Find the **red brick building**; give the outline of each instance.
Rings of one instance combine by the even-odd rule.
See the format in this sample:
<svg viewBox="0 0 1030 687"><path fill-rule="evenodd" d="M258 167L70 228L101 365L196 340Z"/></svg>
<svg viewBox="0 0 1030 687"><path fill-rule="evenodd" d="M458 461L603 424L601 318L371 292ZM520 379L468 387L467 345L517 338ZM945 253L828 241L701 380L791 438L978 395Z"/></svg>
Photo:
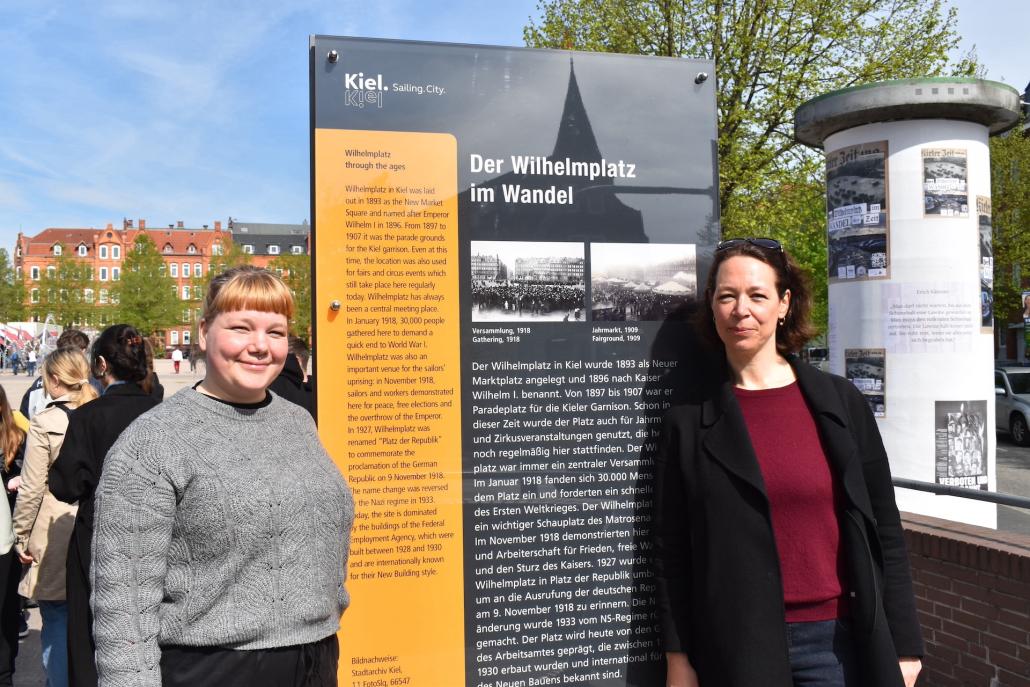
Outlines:
<svg viewBox="0 0 1030 687"><path fill-rule="evenodd" d="M108 323L103 308L110 304L109 288L120 279L123 261L139 233L147 232L164 259L169 276L175 280L178 297L183 301L183 325L164 332L165 344L169 346L188 345L191 341L192 326L200 306L192 290L194 278L207 276L212 256L222 250L232 239L231 232L223 230L221 221L215 221L213 227L186 228L181 221L166 228L150 228L142 218L137 224L127 219L119 229L108 223L107 228L48 228L34 236L18 235L13 258L15 270L25 285L29 308L39 301L38 282L63 251L92 266L94 287L85 289L83 299L99 308L97 324L101 326Z"/></svg>

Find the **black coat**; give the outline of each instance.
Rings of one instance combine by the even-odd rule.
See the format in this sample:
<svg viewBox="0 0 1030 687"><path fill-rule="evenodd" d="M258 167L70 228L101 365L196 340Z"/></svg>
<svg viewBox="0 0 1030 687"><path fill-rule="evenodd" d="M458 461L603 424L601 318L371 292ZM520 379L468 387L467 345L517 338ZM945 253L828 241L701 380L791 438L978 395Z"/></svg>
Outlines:
<svg viewBox="0 0 1030 687"><path fill-rule="evenodd" d="M655 478L655 548L656 600L665 651L687 653L703 687L791 687L780 567L761 471L730 381L699 391L694 399L670 409L665 419ZM910 577L909 562L886 455L876 423L862 395L849 381L792 361L801 391L810 406L830 463L841 484L845 502L840 515L842 543L847 560L849 603L865 674L863 684L872 687L903 686L898 656L922 656L923 648Z"/></svg>
<svg viewBox="0 0 1030 687"><path fill-rule="evenodd" d="M57 499L70 503L80 503L67 557L67 587L69 643L68 650L70 682L74 687L95 686L97 681L93 655L92 618L89 607L90 586L89 577L94 509L94 493L101 475L105 457L122 432L138 417L158 404L161 399L145 392L135 382L110 386L105 394L72 412L62 448L49 473L49 489Z"/></svg>
<svg viewBox="0 0 1030 687"><path fill-rule="evenodd" d="M313 393L305 387L303 371L295 355L290 354L286 358L283 369L269 387L272 392L302 407L314 416Z"/></svg>

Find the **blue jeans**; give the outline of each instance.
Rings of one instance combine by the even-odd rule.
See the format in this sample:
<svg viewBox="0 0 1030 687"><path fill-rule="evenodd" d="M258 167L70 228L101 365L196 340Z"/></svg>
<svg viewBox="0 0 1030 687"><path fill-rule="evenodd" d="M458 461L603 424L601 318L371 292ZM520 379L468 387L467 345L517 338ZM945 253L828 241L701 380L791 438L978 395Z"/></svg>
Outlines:
<svg viewBox="0 0 1030 687"><path fill-rule="evenodd" d="M67 603L63 601L38 601L42 623L41 635L42 661L47 677L47 687L68 687L67 632Z"/></svg>
<svg viewBox="0 0 1030 687"><path fill-rule="evenodd" d="M790 661L795 687L859 687L858 665L849 622L845 619L824 621L788 623L787 628Z"/></svg>

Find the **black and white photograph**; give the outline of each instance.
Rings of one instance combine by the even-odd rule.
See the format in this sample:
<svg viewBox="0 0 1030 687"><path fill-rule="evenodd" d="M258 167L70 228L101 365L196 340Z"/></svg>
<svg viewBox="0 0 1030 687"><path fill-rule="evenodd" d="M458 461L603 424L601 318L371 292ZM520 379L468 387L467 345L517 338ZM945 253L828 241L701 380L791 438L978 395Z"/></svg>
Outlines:
<svg viewBox="0 0 1030 687"><path fill-rule="evenodd" d="M986 196L977 196L978 233L981 307L981 324L984 329L993 329L994 318L993 301L993 272L994 268L992 238L992 215L991 198Z"/></svg>
<svg viewBox="0 0 1030 687"><path fill-rule="evenodd" d="M935 406L935 433L936 479L938 484L984 489L988 489L987 401L936 401Z"/></svg>
<svg viewBox="0 0 1030 687"><path fill-rule="evenodd" d="M886 405L885 401L886 387L886 351L882 348L858 348L854 349L845 349L845 376L850 381L860 390L867 401L875 417L881 418L886 417Z"/></svg>
<svg viewBox="0 0 1030 687"><path fill-rule="evenodd" d="M471 246L472 322L512 322L585 321L585 274L584 243L572 242L472 241Z"/></svg>
<svg viewBox="0 0 1030 687"><path fill-rule="evenodd" d="M967 185L967 153L966 149L926 148L922 151L923 168L924 216L931 217L965 218L969 216L969 203Z"/></svg>
<svg viewBox="0 0 1030 687"><path fill-rule="evenodd" d="M590 247L591 269L591 316L593 321L662 321L675 311L694 301L697 295L696 252L694 244L612 243L593 243Z"/></svg>
<svg viewBox="0 0 1030 687"><path fill-rule="evenodd" d="M889 277L887 143L882 141L850 146L826 153L828 257L828 277L832 280L856 280Z"/></svg>

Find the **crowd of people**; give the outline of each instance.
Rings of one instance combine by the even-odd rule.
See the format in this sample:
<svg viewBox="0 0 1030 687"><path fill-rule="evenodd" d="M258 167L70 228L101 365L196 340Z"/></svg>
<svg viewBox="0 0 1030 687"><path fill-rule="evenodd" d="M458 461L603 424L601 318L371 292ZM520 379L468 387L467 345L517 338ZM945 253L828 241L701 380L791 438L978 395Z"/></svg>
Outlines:
<svg viewBox="0 0 1030 687"><path fill-rule="evenodd" d="M15 410L0 385L0 445L8 508L0 507L0 686L12 685L24 605L38 604L42 623L39 641L48 687L123 685L199 686L243 683L307 686L336 685L338 620L350 601L344 585L354 502L348 485L320 443L314 424L306 342L287 333L294 306L290 290L270 271L244 265L214 277L209 288L197 339L206 362L203 380L165 399L147 339L130 324L106 327L91 343L83 332L67 329L41 363L41 374ZM281 479L288 461L291 480Z"/></svg>
<svg viewBox="0 0 1030 687"><path fill-rule="evenodd" d="M22 348L10 341L0 349L0 369L9 370L16 375L23 371L26 375L31 376L35 375L39 356L39 347L38 342L27 343Z"/></svg>
<svg viewBox="0 0 1030 687"><path fill-rule="evenodd" d="M591 317L596 321L663 321L674 311L684 305L685 297L681 295L671 295L655 293L654 291L640 292L614 285L608 286L595 283L592 287L593 312Z"/></svg>
<svg viewBox="0 0 1030 687"><path fill-rule="evenodd" d="M581 315L584 304L584 288L578 285L513 282L491 283L479 282L473 283L472 292L473 308L479 311L490 310L501 310L517 317L547 315L556 311L568 313L575 317Z"/></svg>

